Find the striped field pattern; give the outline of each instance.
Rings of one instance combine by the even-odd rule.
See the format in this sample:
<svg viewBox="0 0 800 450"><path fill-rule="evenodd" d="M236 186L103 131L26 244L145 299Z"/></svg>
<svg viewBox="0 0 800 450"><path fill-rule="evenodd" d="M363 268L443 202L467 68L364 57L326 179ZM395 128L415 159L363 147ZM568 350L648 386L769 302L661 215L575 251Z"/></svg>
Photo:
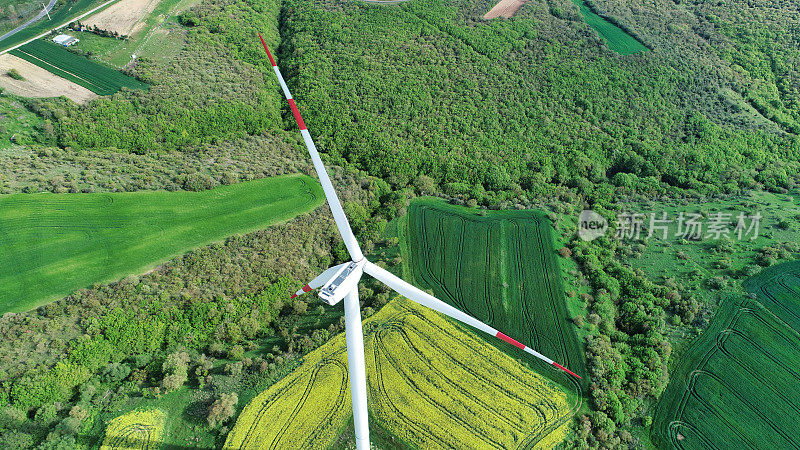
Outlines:
<svg viewBox="0 0 800 450"><path fill-rule="evenodd" d="M571 419L572 412L566 395L558 385L525 368L516 361L442 316L401 298L397 298L364 322L366 363L371 415L388 432L404 443L417 448L462 448L465 441L481 448L528 448L540 443L556 444L564 438L562 425ZM344 334L340 335L307 356L302 366L275 385L267 389L246 406L226 441L225 448L329 448L352 418Z"/></svg>
<svg viewBox="0 0 800 450"><path fill-rule="evenodd" d="M682 358L682 362L672 378L658 406L652 431L653 441L663 447L689 449L764 448L799 448L797 436L800 432L800 356L800 262L793 262L767 269L744 282L746 290L757 295L755 299L734 297L725 301L709 327Z"/></svg>
<svg viewBox="0 0 800 450"><path fill-rule="evenodd" d="M422 198L413 200L408 209L406 226L400 225L406 277L420 287L432 289L435 296L557 361L581 376L585 376L585 364L582 348L568 315L564 290L553 244L552 226L544 214L536 211L483 211L451 205L439 199ZM516 349L507 347L512 355L518 354Z"/></svg>
<svg viewBox="0 0 800 450"><path fill-rule="evenodd" d="M36 40L11 51L11 53L52 73L82 86L99 95L110 95L118 91L123 87L131 89L147 89L149 85L109 67L103 65L71 52L62 46L41 40Z"/></svg>

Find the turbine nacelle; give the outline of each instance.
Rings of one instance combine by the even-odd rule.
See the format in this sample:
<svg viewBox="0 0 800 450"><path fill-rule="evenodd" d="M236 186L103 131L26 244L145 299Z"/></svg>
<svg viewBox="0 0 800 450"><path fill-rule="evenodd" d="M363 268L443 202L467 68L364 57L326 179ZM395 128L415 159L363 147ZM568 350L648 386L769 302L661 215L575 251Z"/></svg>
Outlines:
<svg viewBox="0 0 800 450"><path fill-rule="evenodd" d="M352 261L343 265L323 286L318 295L323 301L332 306L336 304L344 298L352 289L357 289L357 285L363 273L363 269L366 259L362 259L361 261L357 262Z"/></svg>
<svg viewBox="0 0 800 450"><path fill-rule="evenodd" d="M298 296L316 289L320 288L319 297L326 303L332 306L338 303L350 292L357 288L357 285L363 274L365 265L367 261L365 258L357 262L353 261L332 267L324 271L301 289L296 292L291 298Z"/></svg>

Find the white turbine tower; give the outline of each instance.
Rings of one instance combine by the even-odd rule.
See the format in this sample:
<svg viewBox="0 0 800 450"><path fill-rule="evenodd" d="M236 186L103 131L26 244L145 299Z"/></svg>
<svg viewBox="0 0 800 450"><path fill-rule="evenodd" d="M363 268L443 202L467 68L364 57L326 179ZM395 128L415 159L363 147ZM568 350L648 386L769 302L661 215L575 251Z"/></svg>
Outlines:
<svg viewBox="0 0 800 450"><path fill-rule="evenodd" d="M352 260L326 270L294 294L292 298L321 287L319 297L329 305L334 305L344 299L345 327L349 373L357 450L369 449L369 437L365 364L362 327L358 294L358 282L364 273L370 275L405 297L511 344L549 364L578 378L582 378L563 366L497 330L419 289L380 267L366 260L355 237L314 143L277 65L263 38L258 35L267 54L311 157L338 229Z"/></svg>

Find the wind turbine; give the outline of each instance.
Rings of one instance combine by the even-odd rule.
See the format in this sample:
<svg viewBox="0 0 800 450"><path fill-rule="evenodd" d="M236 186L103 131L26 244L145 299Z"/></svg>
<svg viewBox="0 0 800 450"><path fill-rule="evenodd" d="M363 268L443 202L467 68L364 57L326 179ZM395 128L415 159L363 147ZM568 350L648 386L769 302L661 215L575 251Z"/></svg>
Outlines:
<svg viewBox="0 0 800 450"><path fill-rule="evenodd" d="M261 34L259 36L309 152L337 227L352 260L325 270L291 297L295 297L319 288L319 296L323 301L332 306L344 299L345 327L349 375L353 408L356 442L357 450L370 449L369 440L366 379L362 326L358 296L358 283L364 273L370 275L405 297L513 345L549 364L577 378L582 378L560 364L484 323L415 287L382 268L368 261L362 253L311 136L276 63Z"/></svg>

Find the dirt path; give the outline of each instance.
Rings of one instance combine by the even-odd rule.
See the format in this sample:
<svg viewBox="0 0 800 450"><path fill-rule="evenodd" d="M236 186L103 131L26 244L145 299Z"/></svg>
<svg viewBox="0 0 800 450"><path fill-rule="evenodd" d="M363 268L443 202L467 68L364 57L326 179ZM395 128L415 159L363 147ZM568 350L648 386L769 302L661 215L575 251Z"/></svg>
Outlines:
<svg viewBox="0 0 800 450"><path fill-rule="evenodd" d="M144 27L145 23L145 19L155 8L160 0L121 0L102 11L86 19L83 23L88 26L97 26L98 28L110 31L115 31L121 35L132 35Z"/></svg>
<svg viewBox="0 0 800 450"><path fill-rule="evenodd" d="M484 19L491 19L499 17L508 18L512 17L520 8L525 3L529 0L500 0L492 9L483 16Z"/></svg>
<svg viewBox="0 0 800 450"><path fill-rule="evenodd" d="M8 92L19 96L36 98L43 97L55 97L64 96L78 103L84 103L99 96L98 95L77 84L57 76L38 66L10 54L2 54L0 58L0 86ZM25 79L21 80L16 80L7 75L8 70L15 68Z"/></svg>

